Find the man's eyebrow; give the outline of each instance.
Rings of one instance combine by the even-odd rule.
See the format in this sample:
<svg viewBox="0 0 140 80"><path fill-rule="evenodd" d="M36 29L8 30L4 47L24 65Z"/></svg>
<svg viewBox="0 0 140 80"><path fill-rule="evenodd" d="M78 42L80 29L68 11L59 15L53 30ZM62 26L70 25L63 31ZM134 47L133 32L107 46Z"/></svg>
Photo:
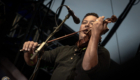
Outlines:
<svg viewBox="0 0 140 80"><path fill-rule="evenodd" d="M89 20L83 20L82 22L86 21L87 22ZM90 22L96 22L92 20L91 20Z"/></svg>
<svg viewBox="0 0 140 80"><path fill-rule="evenodd" d="M92 20L91 20L90 22L96 22Z"/></svg>
<svg viewBox="0 0 140 80"><path fill-rule="evenodd" d="M88 20L84 20L82 21L86 21Z"/></svg>

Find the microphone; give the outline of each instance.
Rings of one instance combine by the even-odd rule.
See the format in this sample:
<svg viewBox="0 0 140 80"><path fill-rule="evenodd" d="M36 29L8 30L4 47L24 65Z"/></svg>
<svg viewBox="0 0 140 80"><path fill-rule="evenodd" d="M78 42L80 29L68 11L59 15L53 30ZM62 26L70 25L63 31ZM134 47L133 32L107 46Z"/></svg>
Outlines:
<svg viewBox="0 0 140 80"><path fill-rule="evenodd" d="M76 24L79 24L80 23L80 19L79 18L75 16L74 12L67 6L66 6L70 15L72 15L73 19Z"/></svg>

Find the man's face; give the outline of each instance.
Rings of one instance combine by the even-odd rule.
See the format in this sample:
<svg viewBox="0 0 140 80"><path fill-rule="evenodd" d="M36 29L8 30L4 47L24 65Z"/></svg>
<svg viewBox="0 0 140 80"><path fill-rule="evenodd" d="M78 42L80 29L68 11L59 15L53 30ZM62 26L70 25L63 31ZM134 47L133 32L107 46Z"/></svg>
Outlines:
<svg viewBox="0 0 140 80"><path fill-rule="evenodd" d="M90 16L85 17L83 21L82 22L81 26L80 26L80 31L82 32L79 32L79 40L84 38L86 35L87 30L83 31L81 31L81 30L88 29L90 27L92 27L94 21L95 23L96 19L98 18L92 15L88 15Z"/></svg>

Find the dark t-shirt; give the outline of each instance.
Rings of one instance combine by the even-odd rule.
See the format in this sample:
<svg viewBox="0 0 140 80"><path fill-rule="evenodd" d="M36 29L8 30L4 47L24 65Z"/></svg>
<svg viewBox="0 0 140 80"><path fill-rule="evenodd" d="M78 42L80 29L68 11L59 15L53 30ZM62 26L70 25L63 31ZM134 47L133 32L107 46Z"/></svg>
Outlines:
<svg viewBox="0 0 140 80"><path fill-rule="evenodd" d="M85 52L85 50L81 50L77 52L74 50L78 48L74 45L75 46L65 46L57 47L56 49L48 51L45 51L42 57L42 59L46 61L46 62L53 63L55 64L54 69L54 71L51 77L51 80L90 80L95 78L97 74L102 72L106 70L109 66L110 60L110 56L108 50L103 47L99 46L98 49L98 65L97 65L91 69L87 71L83 70L82 66L82 62Z"/></svg>

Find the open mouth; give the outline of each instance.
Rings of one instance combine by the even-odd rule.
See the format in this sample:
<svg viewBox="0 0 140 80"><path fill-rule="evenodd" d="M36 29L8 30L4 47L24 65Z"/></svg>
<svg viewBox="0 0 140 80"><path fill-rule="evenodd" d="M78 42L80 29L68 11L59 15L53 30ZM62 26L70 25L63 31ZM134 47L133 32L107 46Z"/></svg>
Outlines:
<svg viewBox="0 0 140 80"><path fill-rule="evenodd" d="M87 34L88 30L88 29L82 31L84 32L82 33Z"/></svg>

